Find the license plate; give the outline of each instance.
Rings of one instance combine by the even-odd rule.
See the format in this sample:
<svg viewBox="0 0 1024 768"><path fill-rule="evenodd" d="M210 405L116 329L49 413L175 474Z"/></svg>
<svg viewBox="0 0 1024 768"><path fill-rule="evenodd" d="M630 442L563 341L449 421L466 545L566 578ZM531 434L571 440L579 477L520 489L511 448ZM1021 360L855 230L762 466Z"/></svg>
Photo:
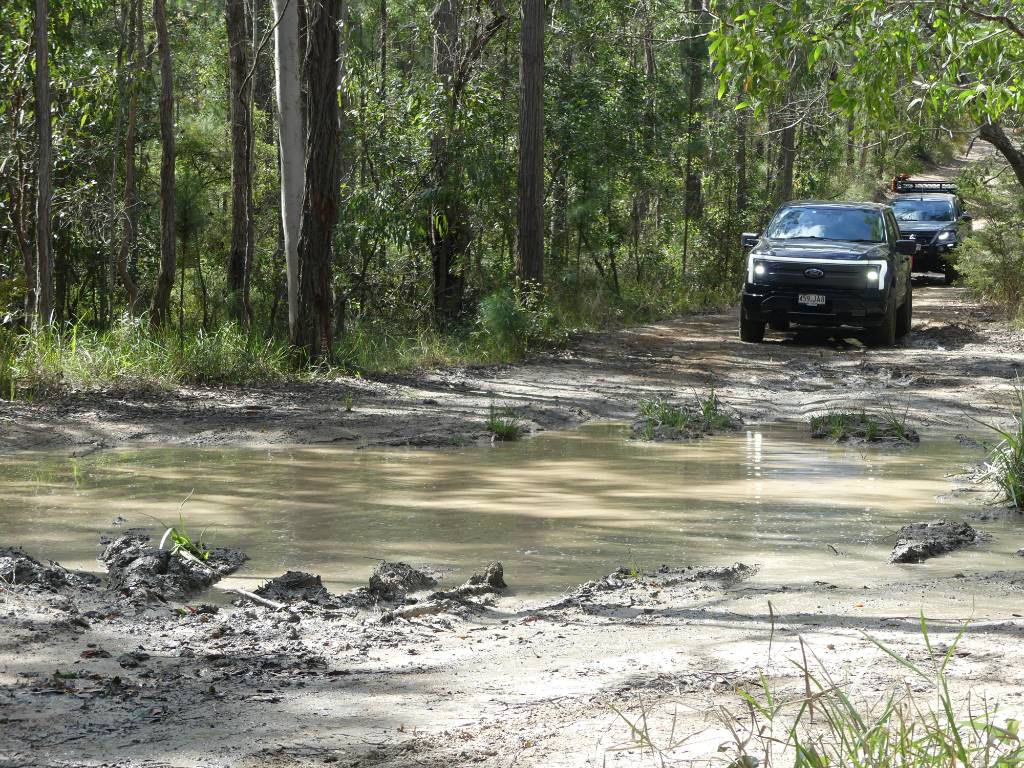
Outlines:
<svg viewBox="0 0 1024 768"><path fill-rule="evenodd" d="M816 307L823 306L826 302L826 296L819 294L798 294L798 300L799 304L812 307Z"/></svg>

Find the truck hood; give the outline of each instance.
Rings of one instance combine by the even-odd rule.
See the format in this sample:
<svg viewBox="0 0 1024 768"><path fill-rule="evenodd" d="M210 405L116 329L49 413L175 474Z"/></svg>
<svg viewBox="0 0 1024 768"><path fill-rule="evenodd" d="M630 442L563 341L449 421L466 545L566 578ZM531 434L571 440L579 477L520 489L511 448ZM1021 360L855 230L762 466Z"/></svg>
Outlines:
<svg viewBox="0 0 1024 768"><path fill-rule="evenodd" d="M849 261L886 258L886 243L859 243L835 241L819 241L807 239L791 240L779 240L763 239L750 254L755 257L766 257L820 259L831 259Z"/></svg>
<svg viewBox="0 0 1024 768"><path fill-rule="evenodd" d="M930 233L954 228L954 222L950 221L899 221L898 224L901 234L922 233Z"/></svg>

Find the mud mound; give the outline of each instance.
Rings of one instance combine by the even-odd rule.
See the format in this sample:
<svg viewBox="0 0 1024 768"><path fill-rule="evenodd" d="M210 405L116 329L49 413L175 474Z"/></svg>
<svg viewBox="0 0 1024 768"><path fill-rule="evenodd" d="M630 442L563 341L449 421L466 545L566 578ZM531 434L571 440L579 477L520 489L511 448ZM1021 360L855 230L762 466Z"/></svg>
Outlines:
<svg viewBox="0 0 1024 768"><path fill-rule="evenodd" d="M134 596L153 596L164 599L185 599L208 588L222 577L236 571L249 557L237 549L215 548L208 551L208 560L202 561L183 552L174 553L151 545L149 536L135 533L119 537L106 546L99 559L105 564L108 570L110 588Z"/></svg>
<svg viewBox="0 0 1024 768"><path fill-rule="evenodd" d="M975 328L957 323L951 323L943 325L930 327L914 331L910 340L910 346L933 349L959 349L967 345L979 341L979 335Z"/></svg>
<svg viewBox="0 0 1024 768"><path fill-rule="evenodd" d="M375 596L382 600L395 601L402 601L408 593L426 590L437 585L437 580L425 573L405 563L383 561L375 569L369 580L369 591Z"/></svg>
<svg viewBox="0 0 1024 768"><path fill-rule="evenodd" d="M904 526L898 531L896 544L889 559L889 563L920 563L927 559L953 551L986 539L987 536L965 523L960 523L938 520L925 523L917 523Z"/></svg>
<svg viewBox="0 0 1024 768"><path fill-rule="evenodd" d="M55 590L65 587L80 588L97 584L100 580L91 575L71 572L54 562L45 565L18 548L0 548L0 586L11 587L30 585L49 590Z"/></svg>
<svg viewBox="0 0 1024 768"><path fill-rule="evenodd" d="M284 574L269 581L258 588L254 593L261 597L278 602L287 603L303 602L324 607L336 607L339 600L325 588L319 575L295 571L289 571Z"/></svg>

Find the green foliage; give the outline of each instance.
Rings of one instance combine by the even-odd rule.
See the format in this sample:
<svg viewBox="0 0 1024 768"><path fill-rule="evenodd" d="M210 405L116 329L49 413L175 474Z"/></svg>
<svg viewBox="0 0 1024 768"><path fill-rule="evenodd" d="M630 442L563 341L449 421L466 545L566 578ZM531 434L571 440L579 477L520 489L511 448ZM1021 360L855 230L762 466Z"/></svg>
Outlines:
<svg viewBox="0 0 1024 768"><path fill-rule="evenodd" d="M508 407L499 409L492 401L490 406L488 418L485 424L485 428L496 439L503 441L514 441L519 439L523 436L525 429L522 423L516 416L513 410Z"/></svg>
<svg viewBox="0 0 1024 768"><path fill-rule="evenodd" d="M962 176L961 185L963 193L970 200L971 212L978 222L969 238L954 251L957 269L963 276L968 286L980 297L1001 307L1010 318L1021 318L1024 307L1024 232L1018 224L1024 214L1024 195L1014 182L996 173L990 167L984 166Z"/></svg>
<svg viewBox="0 0 1024 768"><path fill-rule="evenodd" d="M1010 74L1024 57L1024 40L1011 17L997 12L988 13L971 5L931 5L870 0L806 0L794 6L717 0L710 5L717 22L710 36L710 50L720 78L719 95L733 89L758 111L783 102L792 95L795 75L798 87L816 89L833 108L848 114L867 114L879 129L925 123L932 119L979 122L1019 112L1024 105L1024 93Z"/></svg>
<svg viewBox="0 0 1024 768"><path fill-rule="evenodd" d="M1020 509L1024 509L1024 383L1018 378L1014 390L1014 410L1011 426L1006 428L988 425L1000 438L1000 442L991 449L982 479L994 482L1003 494L1004 499Z"/></svg>
<svg viewBox="0 0 1024 768"><path fill-rule="evenodd" d="M810 421L811 436L815 438L829 438L838 442L854 441L875 442L895 442L905 444L911 444L919 441L918 433L907 423L907 412L899 413L891 406L887 406L881 416L871 415L862 410L858 412L831 411L825 414L812 417Z"/></svg>

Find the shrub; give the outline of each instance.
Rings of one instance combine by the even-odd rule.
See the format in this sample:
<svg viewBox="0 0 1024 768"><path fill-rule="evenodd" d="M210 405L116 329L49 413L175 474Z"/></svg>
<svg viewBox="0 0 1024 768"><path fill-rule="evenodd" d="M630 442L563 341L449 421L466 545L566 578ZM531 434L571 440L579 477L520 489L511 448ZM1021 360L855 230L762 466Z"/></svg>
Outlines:
<svg viewBox="0 0 1024 768"><path fill-rule="evenodd" d="M1024 383L1019 378L1014 389L1015 409L1010 427L1004 429L991 425L987 425L1001 437L1001 441L991 449L982 479L994 482L1000 490L1004 498L1018 508L1024 508Z"/></svg>
<svg viewBox="0 0 1024 768"><path fill-rule="evenodd" d="M982 298L999 305L1010 318L1020 318L1024 304L1024 232L1019 223L1024 215L1024 198L1010 182L1003 181L992 186L986 185L981 177L977 175L966 179L962 185L964 193L971 200L971 211L976 219L983 219L961 246L954 251L956 266L970 289Z"/></svg>

